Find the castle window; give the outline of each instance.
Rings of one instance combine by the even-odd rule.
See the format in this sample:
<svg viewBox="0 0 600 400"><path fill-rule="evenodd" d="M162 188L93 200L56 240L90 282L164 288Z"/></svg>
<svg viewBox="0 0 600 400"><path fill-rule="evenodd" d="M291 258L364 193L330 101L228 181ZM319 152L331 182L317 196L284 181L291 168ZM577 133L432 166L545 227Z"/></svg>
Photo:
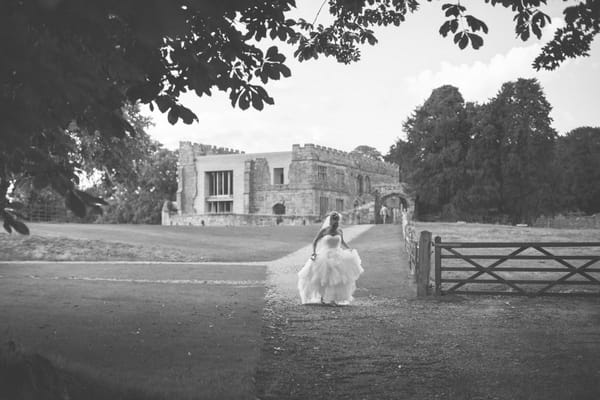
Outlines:
<svg viewBox="0 0 600 400"><path fill-rule="evenodd" d="M369 176L366 176L365 179L365 189L366 193L370 193L371 191L371 184Z"/></svg>
<svg viewBox="0 0 600 400"><path fill-rule="evenodd" d="M208 196L233 196L233 171L214 171L206 173L206 178L208 182Z"/></svg>
<svg viewBox="0 0 600 400"><path fill-rule="evenodd" d="M336 211L343 211L344 209L344 200L342 199L336 199Z"/></svg>
<svg viewBox="0 0 600 400"><path fill-rule="evenodd" d="M231 213L232 211L232 206L233 202L231 201L209 201L208 204L208 213L214 214L221 213Z"/></svg>
<svg viewBox="0 0 600 400"><path fill-rule="evenodd" d="M284 184L284 168L274 168L273 171L273 184Z"/></svg>
<svg viewBox="0 0 600 400"><path fill-rule="evenodd" d="M329 209L329 202L327 197L323 197L323 195L320 199L319 205L320 207L319 211L319 215L322 217L326 215L328 213Z"/></svg>
<svg viewBox="0 0 600 400"><path fill-rule="evenodd" d="M338 186L345 186L345 176L344 171L340 170L339 169L336 173L337 182Z"/></svg>
<svg viewBox="0 0 600 400"><path fill-rule="evenodd" d="M325 181L326 179L327 174L326 173L326 167L324 166L317 166L317 177L319 181Z"/></svg>
<svg viewBox="0 0 600 400"><path fill-rule="evenodd" d="M358 195L362 195L364 192L363 179L362 175L358 175L357 180L357 187Z"/></svg>

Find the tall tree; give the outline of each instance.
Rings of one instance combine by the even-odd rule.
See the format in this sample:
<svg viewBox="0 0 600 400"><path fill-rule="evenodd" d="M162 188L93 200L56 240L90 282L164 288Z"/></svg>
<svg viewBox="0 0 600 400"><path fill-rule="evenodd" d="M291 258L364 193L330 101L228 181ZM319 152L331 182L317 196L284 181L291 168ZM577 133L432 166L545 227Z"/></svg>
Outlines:
<svg viewBox="0 0 600 400"><path fill-rule="evenodd" d="M408 161L411 171L407 181L413 184L419 198L420 213L442 213L443 217L454 218L458 217L464 198L467 181L464 161L469 144L467 112L463 98L458 89L448 84L434 90L422 106L417 108L414 112L406 121L403 126L407 136L408 145L415 151Z"/></svg>
<svg viewBox="0 0 600 400"><path fill-rule="evenodd" d="M552 213L556 206L556 193L552 187L556 180L553 165L553 148L557 135L551 124L552 120L550 116L551 106L547 100L539 83L534 79L520 79L514 82L505 83L496 97L490 101L488 109L492 119L498 123L492 130L491 137L479 136L478 144L491 140L498 149L499 158L492 164L488 164L490 175L498 177L499 192L502 212L508 215L512 223L530 222L539 215L545 213Z"/></svg>
<svg viewBox="0 0 600 400"><path fill-rule="evenodd" d="M501 149L505 132L501 126L502 120L505 116L500 114L499 109L489 104L484 104L476 107L471 115L471 130L470 134L471 140L466 161L466 165L470 186L467 191L467 202L470 215L472 219L483 222L496 222L502 219L502 194L503 190L502 167L502 154Z"/></svg>
<svg viewBox="0 0 600 400"><path fill-rule="evenodd" d="M587 214L600 213L600 127L580 127L571 131L564 136L558 138L556 156L561 178L561 193L564 197L562 206L568 210L581 211Z"/></svg>
<svg viewBox="0 0 600 400"><path fill-rule="evenodd" d="M263 87L268 81L291 75L284 58L275 46L260 48L259 43L266 38L291 43L297 47L295 55L300 61L329 55L344 63L360 59L359 45L377 42L371 28L380 25L400 25L409 13L417 11L420 0L329 0L327 9L334 22L326 26L288 18L295 0L238 0L216 1L182 0L81 1L73 0L0 0L0 76L0 186L0 215L7 225L24 232L6 195L11 182L17 176L31 178L38 190L49 186L65 197L69 208L83 216L87 205L98 205L102 201L77 190L77 170L83 166L71 156L86 135L98 134L107 139L135 134L123 110L124 104L140 102L165 112L169 121L190 123L197 119L195 114L178 101L182 93L193 90L198 96L211 95L213 90L228 92L232 106L261 109L274 101ZM565 8L566 25L541 53L534 67L554 69L565 57L586 56L591 40L599 32L598 0L588 0L578 5ZM443 36L451 34L459 48L481 47L487 27L483 21L468 13L460 3L441 5L447 19L439 30ZM491 4L510 8L515 16L515 31L525 41L532 33L538 37L549 19L540 8L544 1L514 1L485 0Z"/></svg>

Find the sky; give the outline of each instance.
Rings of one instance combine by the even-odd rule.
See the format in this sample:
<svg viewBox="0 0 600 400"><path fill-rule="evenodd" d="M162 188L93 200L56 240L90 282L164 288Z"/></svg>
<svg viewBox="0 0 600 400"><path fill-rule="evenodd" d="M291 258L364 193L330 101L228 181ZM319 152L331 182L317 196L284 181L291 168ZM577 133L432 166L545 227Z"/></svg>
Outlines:
<svg viewBox="0 0 600 400"><path fill-rule="evenodd" d="M600 40L594 41L589 57L567 61L555 71L536 72L530 65L544 43L551 38L554 28L562 23L562 9L571 2L550 1L551 5L542 9L552 17L553 26L545 30L542 39L523 42L515 36L511 12L499 6L493 7L480 1L466 0L462 3L470 13L487 23L490 33L484 36L484 46L478 50L470 48L461 51L452 41L451 36L444 38L437 31L445 20L440 1L425 2L417 13L408 15L406 21L398 27L379 28L375 30L379 43L374 46L365 45L362 49L362 60L349 65L339 64L335 60L323 58L300 63L292 57L293 49L279 45L280 51L288 56L286 64L292 71L292 77L270 82L265 87L276 103L272 106L266 105L262 111L233 109L226 93L214 92L212 96L199 98L194 94L184 95L180 101L195 112L199 121L189 125L170 125L165 114L144 108L142 112L152 117L154 124L147 132L169 149L177 149L181 140L237 149L248 153L292 150L292 144L313 143L350 152L359 145L373 146L385 155L398 138L406 138L401 126L409 115L428 98L434 88L447 84L457 86L466 101L483 103L496 95L503 83L521 78L537 78L552 106L553 126L560 135L580 126L600 126ZM293 14L310 21L314 20L322 0L305 0ZM326 6L316 22L327 23ZM264 43L267 49L272 43Z"/></svg>

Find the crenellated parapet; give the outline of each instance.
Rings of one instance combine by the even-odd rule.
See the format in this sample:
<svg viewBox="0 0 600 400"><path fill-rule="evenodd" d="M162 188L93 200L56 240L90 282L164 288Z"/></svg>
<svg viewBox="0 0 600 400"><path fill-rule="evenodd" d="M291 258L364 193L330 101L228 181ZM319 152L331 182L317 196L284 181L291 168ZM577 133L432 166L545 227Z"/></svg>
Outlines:
<svg viewBox="0 0 600 400"><path fill-rule="evenodd" d="M244 152L236 149L196 143L192 143L188 141L184 142L180 142L180 161L183 162L182 158L181 153L185 153L184 157L186 160L191 157L194 158L201 156L213 155L234 154L244 154Z"/></svg>
<svg viewBox="0 0 600 400"><path fill-rule="evenodd" d="M305 145L294 144L292 148L292 161L320 161L342 165L347 165L365 171L386 175L399 176L398 165L373 159L367 156L356 153L351 153L328 147L312 144L303 144Z"/></svg>

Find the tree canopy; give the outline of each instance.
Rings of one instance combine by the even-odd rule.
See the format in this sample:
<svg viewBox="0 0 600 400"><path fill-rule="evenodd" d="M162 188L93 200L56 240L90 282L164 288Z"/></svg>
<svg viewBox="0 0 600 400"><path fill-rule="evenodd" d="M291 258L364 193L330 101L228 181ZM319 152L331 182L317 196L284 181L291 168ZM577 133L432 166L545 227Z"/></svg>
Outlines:
<svg viewBox="0 0 600 400"><path fill-rule="evenodd" d="M365 145L358 145L351 153L351 154L355 154L363 156L379 161L383 161L384 159L382 154L375 148L371 146Z"/></svg>
<svg viewBox="0 0 600 400"><path fill-rule="evenodd" d="M585 127L577 128L561 138L551 126L551 106L536 79L519 79L504 83L495 97L483 104L464 103L458 89L448 85L435 89L427 100L413 112L404 124L407 140L399 139L391 148L385 159L400 164L402 179L411 184L416 196L416 214L423 219L464 220L481 222L530 223L542 215L553 215L560 212L582 212L590 214L600 210L600 128Z"/></svg>
<svg viewBox="0 0 600 400"><path fill-rule="evenodd" d="M91 135L99 135L104 142L135 135L135 128L128 119L124 106L129 103L144 103L165 113L171 123L197 121L195 114L179 102L180 94L191 91L200 96L210 96L213 90L228 92L233 107L263 109L264 105L275 103L264 87L269 81L291 76L285 57L272 42L286 42L296 46L295 56L301 61L325 55L346 63L359 60L361 45L377 43L371 27L401 24L411 12L417 12L420 0L329 0L327 9L334 21L327 26L289 17L295 0L229 0L217 1L195 0L101 0L93 1L61 0L0 0L0 111L0 213L7 231L11 226L23 234L28 231L17 219L17 204L7 198L8 189L16 179L31 179L38 190L49 186L65 198L69 207L79 215L85 214L86 207L103 204L102 200L77 189L77 171L83 167L78 155L80 144ZM575 6L565 7L565 27L559 29L534 63L535 68L555 69L566 57L586 56L591 42L600 29L599 0L587 0ZM451 33L454 43L461 48L479 48L488 29L484 21L472 15L459 2L441 5L446 20L439 30L444 37ZM541 9L545 0L483 0L491 5L509 8L515 14L515 31L523 41L541 34L541 29L550 19ZM116 152L118 143L107 149Z"/></svg>

